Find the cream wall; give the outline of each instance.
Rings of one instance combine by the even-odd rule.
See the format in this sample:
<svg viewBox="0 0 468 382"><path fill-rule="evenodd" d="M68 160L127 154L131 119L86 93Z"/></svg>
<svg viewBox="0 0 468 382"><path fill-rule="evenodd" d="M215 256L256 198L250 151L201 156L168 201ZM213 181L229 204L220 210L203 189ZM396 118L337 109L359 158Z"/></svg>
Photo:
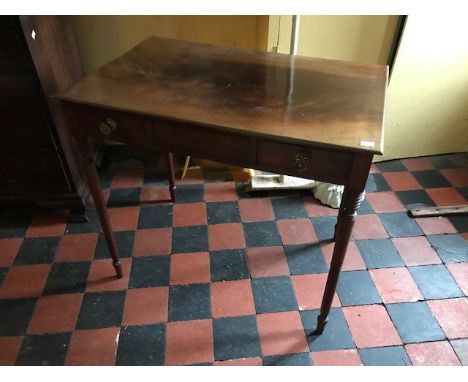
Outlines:
<svg viewBox="0 0 468 382"><path fill-rule="evenodd" d="M264 50L266 46L268 16L72 16L71 21L85 69L88 73L135 46L145 38L153 35L163 37L174 38L221 45Z"/></svg>
<svg viewBox="0 0 468 382"><path fill-rule="evenodd" d="M386 64L398 18L398 16L306 16L300 16L298 55L353 61L375 64Z"/></svg>
<svg viewBox="0 0 468 382"><path fill-rule="evenodd" d="M389 86L385 122L385 132L384 159L466 151L468 150L468 24L462 15L449 14L449 16L441 15L420 15L408 17Z"/></svg>

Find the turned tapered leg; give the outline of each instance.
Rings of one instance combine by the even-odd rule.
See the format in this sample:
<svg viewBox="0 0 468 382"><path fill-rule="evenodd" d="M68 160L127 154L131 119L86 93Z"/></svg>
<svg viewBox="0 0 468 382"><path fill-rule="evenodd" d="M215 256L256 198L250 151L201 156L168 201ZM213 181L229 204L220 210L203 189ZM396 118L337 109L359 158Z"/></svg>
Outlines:
<svg viewBox="0 0 468 382"><path fill-rule="evenodd" d="M342 201L340 205L339 212L337 218L337 222L335 225L334 235L333 240L336 240L337 230L338 225L341 218L344 212L344 201L346 200L347 188L348 187L344 187L343 193L342 196Z"/></svg>
<svg viewBox="0 0 468 382"><path fill-rule="evenodd" d="M169 188L172 202L175 202L175 192L176 188L175 183L175 179L173 161L173 154L171 153L166 153L166 164L169 177Z"/></svg>
<svg viewBox="0 0 468 382"><path fill-rule="evenodd" d="M109 248L112 258L114 267L116 271L118 278L122 278L123 275L116 243L113 233L104 199L98 178L95 166L93 162L87 162L85 165L85 172L96 209L98 214L105 238Z"/></svg>
<svg viewBox="0 0 468 382"><path fill-rule="evenodd" d="M317 321L317 327L314 334L322 334L328 320L328 316L336 289L337 283L348 245L355 219L364 194L363 193L353 194L348 191L341 204L339 220L337 224L335 244L329 272L320 310L320 314Z"/></svg>

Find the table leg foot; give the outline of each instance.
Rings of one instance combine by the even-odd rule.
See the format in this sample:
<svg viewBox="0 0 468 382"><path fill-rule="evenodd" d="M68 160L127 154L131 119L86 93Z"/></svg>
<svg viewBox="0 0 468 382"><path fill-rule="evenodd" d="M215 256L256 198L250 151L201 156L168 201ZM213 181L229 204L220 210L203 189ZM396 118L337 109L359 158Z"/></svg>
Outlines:
<svg viewBox="0 0 468 382"><path fill-rule="evenodd" d="M120 261L116 262L113 262L113 265L115 269L117 276L118 279L123 278L123 273Z"/></svg>
<svg viewBox="0 0 468 382"><path fill-rule="evenodd" d="M319 315L317 319L317 326L315 330L312 334L315 335L321 335L323 332L327 323L328 323L328 316L323 319L321 315Z"/></svg>

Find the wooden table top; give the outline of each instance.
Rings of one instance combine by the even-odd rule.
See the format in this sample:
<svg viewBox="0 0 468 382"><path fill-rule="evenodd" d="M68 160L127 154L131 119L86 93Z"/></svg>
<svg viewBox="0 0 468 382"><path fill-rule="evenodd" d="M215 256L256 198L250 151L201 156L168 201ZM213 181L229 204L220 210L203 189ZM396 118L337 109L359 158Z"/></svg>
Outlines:
<svg viewBox="0 0 468 382"><path fill-rule="evenodd" d="M361 64L332 60L311 58L222 47L170 39L150 37L131 50L88 75L69 89L55 96L59 99L147 115L159 118L165 118L255 135L268 136L286 140L295 140L318 146L333 147L382 154L383 136L383 116L388 74L387 66Z"/></svg>

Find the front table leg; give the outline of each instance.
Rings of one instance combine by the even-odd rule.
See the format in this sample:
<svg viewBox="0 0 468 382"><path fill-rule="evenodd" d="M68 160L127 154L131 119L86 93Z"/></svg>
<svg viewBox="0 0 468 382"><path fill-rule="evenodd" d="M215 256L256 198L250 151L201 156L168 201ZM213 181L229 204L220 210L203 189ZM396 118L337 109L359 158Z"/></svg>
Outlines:
<svg viewBox="0 0 468 382"><path fill-rule="evenodd" d="M364 193L353 194L348 191L342 201L342 205L336 229L336 239L329 272L320 310L320 314L317 321L317 327L313 334L321 335L328 321L328 315L330 311L336 288L340 272L344 259L355 220L357 215L357 211L364 197Z"/></svg>
<svg viewBox="0 0 468 382"><path fill-rule="evenodd" d="M111 226L110 221L104 199L98 178L97 172L94 163L88 160L85 165L85 172L90 189L99 217L103 232L111 254L113 261L113 265L116 271L118 279L123 277L123 275L116 243Z"/></svg>
<svg viewBox="0 0 468 382"><path fill-rule="evenodd" d="M171 197L171 202L175 203L175 192L176 188L175 183L175 178L173 162L173 153L169 152L165 154L166 156L166 165L168 173L169 188Z"/></svg>

